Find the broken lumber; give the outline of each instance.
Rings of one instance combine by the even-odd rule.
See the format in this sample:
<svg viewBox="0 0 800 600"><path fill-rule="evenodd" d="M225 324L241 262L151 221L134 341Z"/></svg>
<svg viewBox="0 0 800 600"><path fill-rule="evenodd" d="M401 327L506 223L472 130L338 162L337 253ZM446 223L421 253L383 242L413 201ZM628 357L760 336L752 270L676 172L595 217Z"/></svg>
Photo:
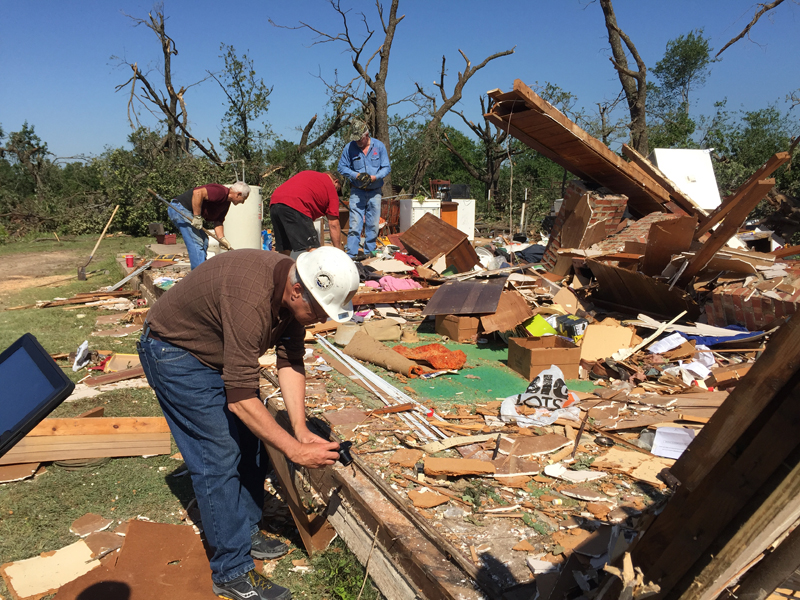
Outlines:
<svg viewBox="0 0 800 600"><path fill-rule="evenodd" d="M370 304L389 304L397 302L408 302L420 300L428 300L432 298L438 288L433 287L424 288L396 291L372 292L366 292L358 293L354 296L352 301L354 306L358 306Z"/></svg>
<svg viewBox="0 0 800 600"><path fill-rule="evenodd" d="M167 454L171 451L169 427L164 417L142 417L134 418L96 417L88 419L83 418L65 419L45 419L31 431L0 459L0 464L9 464L33 462L45 462L58 460Z"/></svg>

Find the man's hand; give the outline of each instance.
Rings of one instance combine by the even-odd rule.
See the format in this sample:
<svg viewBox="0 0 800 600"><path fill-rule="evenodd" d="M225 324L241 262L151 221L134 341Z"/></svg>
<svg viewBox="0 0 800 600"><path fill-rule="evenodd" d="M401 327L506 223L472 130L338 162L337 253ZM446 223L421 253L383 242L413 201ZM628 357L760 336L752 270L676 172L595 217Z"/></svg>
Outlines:
<svg viewBox="0 0 800 600"><path fill-rule="evenodd" d="M358 187L365 187L374 179L367 173L359 173L356 178L356 182L358 185Z"/></svg>
<svg viewBox="0 0 800 600"><path fill-rule="evenodd" d="M194 215L191 222L192 227L196 228L197 229L202 229L203 227L203 219L201 215Z"/></svg>
<svg viewBox="0 0 800 600"><path fill-rule="evenodd" d="M228 241L225 237L223 237L219 240L219 244L222 249L227 250L231 250L232 248L231 244Z"/></svg>
<svg viewBox="0 0 800 600"><path fill-rule="evenodd" d="M301 443L297 449L286 456L293 462L308 468L320 468L327 465L332 465L338 458L338 452L339 444L335 442L327 442L318 437L321 442Z"/></svg>

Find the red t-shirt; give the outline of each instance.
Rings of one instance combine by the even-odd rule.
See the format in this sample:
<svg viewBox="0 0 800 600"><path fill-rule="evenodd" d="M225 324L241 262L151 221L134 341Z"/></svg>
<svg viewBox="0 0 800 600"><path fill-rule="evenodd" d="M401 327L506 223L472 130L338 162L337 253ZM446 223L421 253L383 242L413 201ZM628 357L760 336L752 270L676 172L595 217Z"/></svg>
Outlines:
<svg viewBox="0 0 800 600"><path fill-rule="evenodd" d="M212 222L219 223L223 222L231 204L228 198L229 188L223 185L212 183L188 190L176 198L188 211L191 214L193 210L192 205L192 196L195 189L203 188L207 189L208 199L203 201L201 212L202 217L207 221Z"/></svg>
<svg viewBox="0 0 800 600"><path fill-rule="evenodd" d="M332 180L328 174L309 170L303 171L292 177L276 189L271 197L270 204L284 204L315 220L323 216L339 218L339 198Z"/></svg>

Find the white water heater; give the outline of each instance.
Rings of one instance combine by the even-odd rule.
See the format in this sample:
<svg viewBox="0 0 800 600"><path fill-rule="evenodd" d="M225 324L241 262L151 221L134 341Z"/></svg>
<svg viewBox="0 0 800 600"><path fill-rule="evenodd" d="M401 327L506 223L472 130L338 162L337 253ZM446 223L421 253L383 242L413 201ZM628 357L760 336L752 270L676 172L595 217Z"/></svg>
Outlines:
<svg viewBox="0 0 800 600"><path fill-rule="evenodd" d="M245 248L258 249L262 248L261 236L263 215L263 204L259 186L252 185L249 195L245 202L239 205L231 205L223 222L225 237L230 243L233 249L241 249Z"/></svg>

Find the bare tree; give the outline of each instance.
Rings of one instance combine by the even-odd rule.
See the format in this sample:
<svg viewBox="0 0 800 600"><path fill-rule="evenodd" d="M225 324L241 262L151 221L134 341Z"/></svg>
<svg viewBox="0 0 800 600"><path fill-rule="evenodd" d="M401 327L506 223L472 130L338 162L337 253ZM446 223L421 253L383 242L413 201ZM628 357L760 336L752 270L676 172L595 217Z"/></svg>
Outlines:
<svg viewBox="0 0 800 600"><path fill-rule="evenodd" d="M194 138L189 131L185 98L186 90L200 82L186 86L182 86L176 90L172 82L171 57L179 55L174 40L166 33L163 4L157 4L149 14L147 20L125 15L134 22L134 27L144 25L155 33L161 45L163 57L163 65L160 74L163 78L165 92L157 91L148 78L150 73L144 73L136 64L119 59L121 63L128 65L133 72L131 79L115 87L116 91L126 88L130 85L130 96L128 104L128 116L132 129L140 126L134 103L138 100L165 125L166 133L162 144L172 158L176 158L180 151L189 152L189 142L194 143L196 147L213 161L218 163L222 162L209 140L210 149L206 149L204 145ZM141 84L141 88L137 91L137 83ZM150 106L155 106L155 112Z"/></svg>
<svg viewBox="0 0 800 600"><path fill-rule="evenodd" d="M640 154L647 155L649 151L646 118L646 100L647 88L646 83L647 69L631 39L619 28L611 0L599 0L605 19L609 42L613 55L610 59L616 70L626 96L630 117L630 126L631 144ZM638 66L636 72L629 67L626 52L626 48Z"/></svg>
<svg viewBox="0 0 800 600"><path fill-rule="evenodd" d="M733 38L720 49L715 56L715 59L719 57L722 52L739 40L746 36L748 36L751 29L764 14L780 5L785 0L775 0L769 4L764 3L760 3L757 5L761 8L754 14L754 16L750 22L738 35Z"/></svg>
<svg viewBox="0 0 800 600"><path fill-rule="evenodd" d="M485 117L482 125L477 125L465 117L462 111L451 111L460 117L467 126L479 139L482 147L484 162L479 165L468 160L454 145L449 138L446 131L443 132L443 144L463 165L472 177L485 184L485 198L491 189L492 197L498 198L498 183L503 162L509 158L509 151L503 146L508 137L508 133L493 125ZM480 96L481 115L487 114L485 96ZM512 157L520 153L521 149L513 148L510 151Z"/></svg>
<svg viewBox="0 0 800 600"><path fill-rule="evenodd" d="M448 95L445 89L446 63L446 57L442 56L442 63L439 80L433 84L438 88L442 103L438 108L436 97L425 92L423 88L417 83L416 85L418 93L429 101L430 105L429 119L423 133L424 139L418 161L409 186L411 190L416 190L422 186L425 175L432 161L434 148L440 137L440 124L445 115L461 100L464 87L470 78L494 59L514 53L514 48L493 54L474 67L464 52L458 49L465 62L464 72L458 72L457 79L452 92ZM484 101L481 97L482 107Z"/></svg>
<svg viewBox="0 0 800 600"><path fill-rule="evenodd" d="M366 49L375 32L369 25L365 13L359 13L365 32L363 41L359 43L355 41L348 22L348 10L342 9L340 0L329 0L332 7L341 19L343 31L335 34L327 33L301 20L299 27L285 27L270 21L274 26L292 29L307 29L317 34L318 39L314 44L333 42L342 42L348 47L352 65L358 75L346 83L335 82L329 86L334 95L355 100L361 104L363 113L374 137L382 141L391 157L389 133L389 103L386 88L392 44L397 26L405 16L397 16L399 0L392 0L387 19L380 0L375 2L384 35L384 39L378 48L368 55ZM391 176L384 179L384 195L390 195ZM370 75L372 61L378 57L378 69L374 76Z"/></svg>

